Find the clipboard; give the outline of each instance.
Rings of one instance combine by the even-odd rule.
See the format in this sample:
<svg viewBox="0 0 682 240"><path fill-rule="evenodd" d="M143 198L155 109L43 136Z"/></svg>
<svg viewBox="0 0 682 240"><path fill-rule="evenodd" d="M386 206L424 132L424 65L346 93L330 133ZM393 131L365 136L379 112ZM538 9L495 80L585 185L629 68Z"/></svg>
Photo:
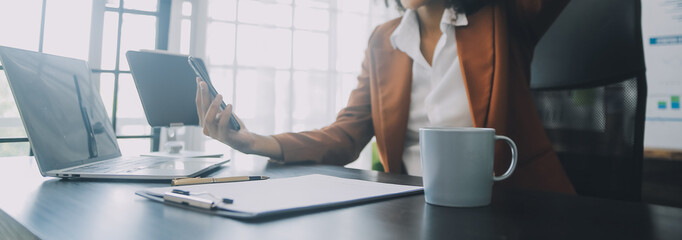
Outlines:
<svg viewBox="0 0 682 240"><path fill-rule="evenodd" d="M410 195L423 194L423 187L406 185L393 184L343 178L324 175L315 174L296 177L254 181L197 185L146 189L136 192L137 195L159 202L174 206L209 214L241 219L250 219L315 209L331 208L372 201ZM168 196L183 197L177 196L177 192L181 193L185 192L190 197L213 202L213 207L207 208L192 204L187 201L169 201ZM225 203L219 200L224 198L231 199L232 203Z"/></svg>

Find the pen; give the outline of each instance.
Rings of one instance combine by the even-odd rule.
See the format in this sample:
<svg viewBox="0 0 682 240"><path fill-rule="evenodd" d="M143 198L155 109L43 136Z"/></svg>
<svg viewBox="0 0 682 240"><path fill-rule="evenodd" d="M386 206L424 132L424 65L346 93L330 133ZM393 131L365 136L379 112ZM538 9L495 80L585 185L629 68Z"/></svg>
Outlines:
<svg viewBox="0 0 682 240"><path fill-rule="evenodd" d="M177 178L172 180L171 184L172 186L189 185L197 184L216 183L235 182L242 181L261 180L265 180L270 178L266 176L236 176L234 177L210 178L198 178L200 177L192 178Z"/></svg>

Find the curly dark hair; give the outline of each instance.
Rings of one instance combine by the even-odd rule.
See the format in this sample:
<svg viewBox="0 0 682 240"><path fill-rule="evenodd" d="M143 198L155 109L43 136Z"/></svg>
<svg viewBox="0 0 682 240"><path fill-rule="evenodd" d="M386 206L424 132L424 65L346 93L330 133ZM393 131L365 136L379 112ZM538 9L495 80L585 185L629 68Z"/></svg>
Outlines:
<svg viewBox="0 0 682 240"><path fill-rule="evenodd" d="M447 7L451 7L457 12L468 14L474 13L475 12L485 5L491 1L489 0L444 0ZM404 6L402 6L400 0L394 0L398 9L401 11L405 10ZM387 7L389 6L389 0L384 0Z"/></svg>

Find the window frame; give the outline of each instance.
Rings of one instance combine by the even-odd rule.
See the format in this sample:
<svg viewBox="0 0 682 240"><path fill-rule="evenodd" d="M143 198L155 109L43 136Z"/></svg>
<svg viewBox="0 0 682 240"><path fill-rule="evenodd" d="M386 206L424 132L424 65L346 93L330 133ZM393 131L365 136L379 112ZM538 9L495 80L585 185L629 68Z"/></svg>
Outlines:
<svg viewBox="0 0 682 240"><path fill-rule="evenodd" d="M117 123L119 78L121 74L130 74L130 70L120 70L121 46L121 33L124 13L151 16L156 17L156 22L155 49L160 50L168 50L168 44L170 24L171 6L172 0L157 0L157 11L145 11L125 8L125 0L120 0L119 7L106 7L106 0L96 0L92 2L91 18L92 22L90 32L90 43L88 61L91 72L98 75L93 79L98 88L100 84L99 74L104 73L112 73L114 77L113 102L111 119L114 130L116 133ZM118 15L116 49L116 60L114 69L103 69L100 67L102 58L101 54L102 48L104 16L105 12L116 12ZM150 151L159 151L159 144L160 128L152 128L151 134L131 135L121 135L117 134L117 139L140 139L151 138ZM43 0L42 3L38 52L43 52L47 0ZM29 142L28 137L10 138L4 137L0 137L0 144L9 143L14 143ZM32 148L29 148L29 156L33 156ZM0 71L5 69L0 65Z"/></svg>

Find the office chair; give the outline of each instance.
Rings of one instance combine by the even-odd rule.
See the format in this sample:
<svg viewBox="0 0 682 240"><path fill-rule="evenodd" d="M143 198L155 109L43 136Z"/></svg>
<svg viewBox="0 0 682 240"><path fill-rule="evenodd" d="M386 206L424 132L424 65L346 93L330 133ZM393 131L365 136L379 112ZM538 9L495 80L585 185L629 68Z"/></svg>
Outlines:
<svg viewBox="0 0 682 240"><path fill-rule="evenodd" d="M641 201L644 120L647 91L641 29L641 3L637 0L572 0L536 47L531 69L531 90L540 116L549 138L578 194L583 195L633 201Z"/></svg>

